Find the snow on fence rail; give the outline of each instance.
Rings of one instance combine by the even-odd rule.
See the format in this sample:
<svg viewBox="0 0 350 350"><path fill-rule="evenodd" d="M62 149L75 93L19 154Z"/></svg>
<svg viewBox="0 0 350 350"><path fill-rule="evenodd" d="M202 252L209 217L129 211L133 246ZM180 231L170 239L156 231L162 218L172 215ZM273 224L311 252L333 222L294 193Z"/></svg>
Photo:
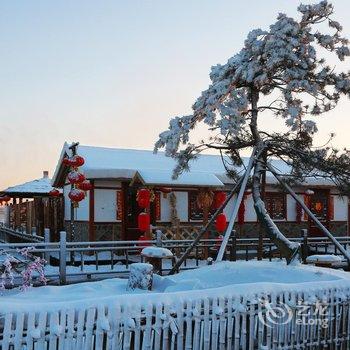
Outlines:
<svg viewBox="0 0 350 350"><path fill-rule="evenodd" d="M350 321L350 285L333 288L299 289L266 293L251 293L245 296L235 294L232 288L222 288L190 293L170 294L147 294L147 298L139 298L135 295L119 296L107 305L91 306L63 309L22 310L0 313L0 346L2 350L87 349L91 350L110 349L231 349L271 349L338 348L349 349ZM300 316L297 308L299 304L307 306L305 315ZM274 312L284 312L287 318L274 319ZM281 311L281 305L287 308Z"/></svg>
<svg viewBox="0 0 350 350"><path fill-rule="evenodd" d="M141 261L140 252L143 247L149 245L160 245L171 250L175 256L180 256L192 242L192 240L168 240L136 241L111 241L89 242L66 242L66 232L61 232L60 242L6 243L0 245L0 249L15 254L17 250L29 245L34 248L32 252L40 255L48 261L52 260L53 264L46 267L46 276L52 281L57 281L62 284L72 281L89 279L93 276L125 275L129 273L129 264ZM249 260L254 259L258 256L259 238L237 238L233 235L226 250L227 259L232 261L239 260ZM307 237L304 233L302 238L293 238L291 240L301 242L306 255L304 261L308 254L339 254L338 250L327 237ZM181 269L194 268L205 264L203 251L208 249L209 255L216 256L220 242L216 239L203 239L184 262ZM275 256L280 256L269 239L264 239L263 243L264 251L264 257L271 260ZM350 249L350 237L337 237L338 241L343 245L345 249ZM165 271L171 267L170 262L162 267Z"/></svg>

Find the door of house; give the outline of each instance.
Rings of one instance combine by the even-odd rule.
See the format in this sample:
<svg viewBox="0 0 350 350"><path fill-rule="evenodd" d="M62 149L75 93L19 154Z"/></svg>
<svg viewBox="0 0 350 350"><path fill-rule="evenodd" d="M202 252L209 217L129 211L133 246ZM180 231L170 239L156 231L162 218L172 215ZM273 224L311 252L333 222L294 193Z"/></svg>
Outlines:
<svg viewBox="0 0 350 350"><path fill-rule="evenodd" d="M138 240L143 233L138 229L138 215L145 209L140 208L138 205L136 197L137 197L137 187L131 186L127 186L125 189L126 194L125 197L125 207L126 211L125 220L126 220L125 225L125 240ZM150 211L151 217L151 223L154 223L154 205L152 202L151 205Z"/></svg>
<svg viewBox="0 0 350 350"><path fill-rule="evenodd" d="M325 227L329 229L329 198L330 194L328 189L315 189L313 194L310 197L310 209L312 212ZM311 218L309 218L309 234L312 236L323 236L324 234Z"/></svg>

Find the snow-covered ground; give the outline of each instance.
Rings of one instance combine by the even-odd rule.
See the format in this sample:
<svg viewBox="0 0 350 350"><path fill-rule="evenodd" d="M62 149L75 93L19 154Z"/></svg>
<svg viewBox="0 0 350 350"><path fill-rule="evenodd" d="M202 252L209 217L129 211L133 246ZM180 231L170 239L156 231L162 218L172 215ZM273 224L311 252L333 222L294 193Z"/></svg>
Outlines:
<svg viewBox="0 0 350 350"><path fill-rule="evenodd" d="M346 272L303 265L287 266L282 262L251 261L247 262L241 261L237 262L224 262L180 273L176 275L163 277L154 275L153 291L138 290L126 292L127 280L118 278L94 282L88 282L65 286L46 286L33 288L25 292L21 292L17 290L6 290L0 298L0 310L4 312L18 310L54 310L73 307L78 308L107 305L116 301L121 302L142 303L165 299L171 301L182 297L211 296L228 293L237 293L237 295L250 295L263 292L280 292L284 290L315 290L319 288L336 287L350 287L350 274Z"/></svg>

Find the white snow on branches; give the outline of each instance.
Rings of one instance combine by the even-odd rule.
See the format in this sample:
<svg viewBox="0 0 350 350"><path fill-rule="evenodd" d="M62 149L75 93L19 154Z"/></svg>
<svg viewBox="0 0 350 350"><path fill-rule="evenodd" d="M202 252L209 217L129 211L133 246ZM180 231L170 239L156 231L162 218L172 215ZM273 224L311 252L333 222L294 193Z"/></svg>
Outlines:
<svg viewBox="0 0 350 350"><path fill-rule="evenodd" d="M168 129L160 134L154 150L165 148L166 154L178 159L179 163L176 171L180 172L187 166L186 157L190 157L198 149L193 145L189 145L189 134L198 122L203 122L227 140L247 136L247 127L251 120L251 93L254 89L261 95L270 96L273 92L273 101L267 106L256 106L259 112L267 111L276 116L284 118L287 126L291 132L302 131L311 134L317 132L316 123L307 117L319 115L335 107L341 94L350 95L350 73L335 73L332 69L318 53L325 49L336 54L340 61L350 54L347 39L341 36L342 27L339 23L330 18L333 12L333 6L326 1L322 1L313 5L301 5L297 8L302 18L294 19L284 14L279 14L275 23L270 26L269 30L255 29L249 33L241 51L229 59L226 64L213 66L210 73L211 85L201 95L193 105L193 114L171 119ZM328 23L328 32L322 34L317 27L320 22ZM189 146L185 151L179 152L184 145ZM276 92L280 97L276 99Z"/></svg>

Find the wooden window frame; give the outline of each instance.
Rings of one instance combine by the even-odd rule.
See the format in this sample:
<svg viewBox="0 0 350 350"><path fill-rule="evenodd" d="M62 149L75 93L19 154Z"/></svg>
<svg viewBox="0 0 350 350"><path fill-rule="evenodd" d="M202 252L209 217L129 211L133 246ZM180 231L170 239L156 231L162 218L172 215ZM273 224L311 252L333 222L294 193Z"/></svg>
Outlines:
<svg viewBox="0 0 350 350"><path fill-rule="evenodd" d="M283 222L284 221L288 221L287 212L287 194L283 192L271 192L271 191L265 193L264 200L266 209L272 220L277 221ZM270 197L278 197L283 199L283 218L274 218L270 207L267 202L267 199Z"/></svg>

